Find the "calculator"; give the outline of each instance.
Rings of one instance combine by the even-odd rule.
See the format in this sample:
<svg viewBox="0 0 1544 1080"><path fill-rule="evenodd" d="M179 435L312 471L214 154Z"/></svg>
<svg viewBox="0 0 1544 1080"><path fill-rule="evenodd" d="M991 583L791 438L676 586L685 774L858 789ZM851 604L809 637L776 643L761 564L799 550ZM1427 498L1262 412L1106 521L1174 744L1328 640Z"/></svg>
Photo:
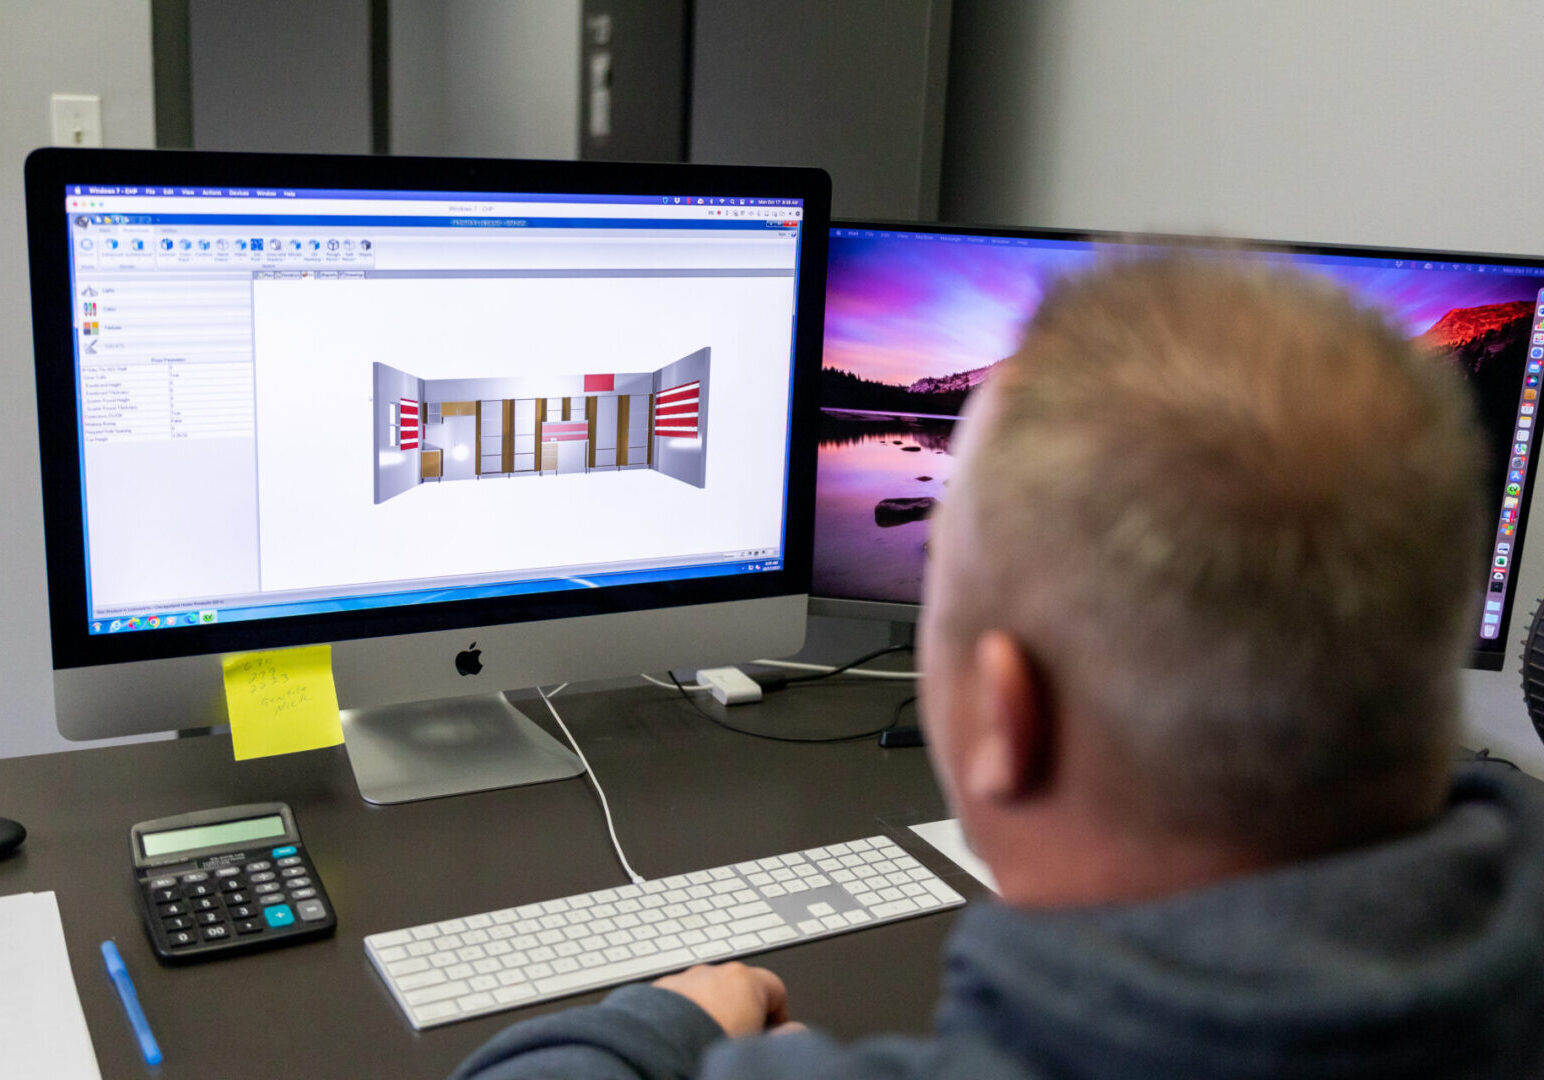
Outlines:
<svg viewBox="0 0 1544 1080"><path fill-rule="evenodd" d="M303 942L332 934L337 927L334 909L300 836L291 807L280 801L199 811L138 823L130 829L132 860L145 927L157 958L167 964L188 963Z"/></svg>

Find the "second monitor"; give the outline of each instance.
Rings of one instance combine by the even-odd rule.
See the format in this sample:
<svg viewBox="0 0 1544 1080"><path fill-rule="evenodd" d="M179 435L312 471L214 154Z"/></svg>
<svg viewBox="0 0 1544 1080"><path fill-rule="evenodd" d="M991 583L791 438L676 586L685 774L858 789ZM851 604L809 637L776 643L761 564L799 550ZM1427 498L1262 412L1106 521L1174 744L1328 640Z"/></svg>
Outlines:
<svg viewBox="0 0 1544 1080"><path fill-rule="evenodd" d="M915 618L925 560L928 514L947 495L953 425L968 395L999 361L1017 351L1026 322L1055 281L1104 260L1180 244L1205 250L1196 240L1048 230L1017 230L838 222L831 229L825 326L812 611L825 614ZM1491 524L1491 544L1474 571L1475 615L1471 666L1501 671L1516 604L1516 579L1535 474L1536 419L1544 355L1544 260L1494 255L1246 241L1219 246L1329 277L1384 313L1433 362L1456 370L1474 394L1488 441L1484 493Z"/></svg>

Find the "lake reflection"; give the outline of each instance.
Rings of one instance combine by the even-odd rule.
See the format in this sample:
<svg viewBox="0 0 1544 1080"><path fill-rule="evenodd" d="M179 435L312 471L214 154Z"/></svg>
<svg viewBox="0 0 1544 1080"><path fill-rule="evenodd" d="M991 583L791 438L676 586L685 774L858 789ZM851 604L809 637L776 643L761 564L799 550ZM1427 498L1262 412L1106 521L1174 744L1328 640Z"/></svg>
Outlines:
<svg viewBox="0 0 1544 1080"><path fill-rule="evenodd" d="M819 596L883 600L913 603L919 602L927 531L927 521L915 521L885 528L875 523L875 507L882 499L942 498L953 465L948 450L954 418L823 410L821 420L815 531L814 593Z"/></svg>

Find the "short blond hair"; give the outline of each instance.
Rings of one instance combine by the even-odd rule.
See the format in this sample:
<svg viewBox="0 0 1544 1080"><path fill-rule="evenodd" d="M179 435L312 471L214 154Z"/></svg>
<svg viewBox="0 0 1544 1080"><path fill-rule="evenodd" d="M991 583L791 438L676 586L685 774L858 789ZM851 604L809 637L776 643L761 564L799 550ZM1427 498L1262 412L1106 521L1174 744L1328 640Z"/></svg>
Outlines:
<svg viewBox="0 0 1544 1080"><path fill-rule="evenodd" d="M1052 290L1031 324L1022 348L995 371L991 393L966 443L937 527L961 529L975 544L927 594L956 642L996 627L1013 633L1160 796L1171 824L1292 849L1303 814L1384 813L1445 770L1456 733L1458 680L1480 554L1479 439L1470 402L1457 378L1328 281L1234 257L1176 256L1115 264Z"/></svg>

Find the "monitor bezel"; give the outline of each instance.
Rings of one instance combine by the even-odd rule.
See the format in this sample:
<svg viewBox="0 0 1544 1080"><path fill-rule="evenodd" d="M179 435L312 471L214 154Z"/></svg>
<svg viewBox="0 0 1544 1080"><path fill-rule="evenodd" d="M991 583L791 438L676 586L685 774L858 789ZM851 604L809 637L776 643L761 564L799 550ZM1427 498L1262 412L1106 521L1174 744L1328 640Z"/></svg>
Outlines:
<svg viewBox="0 0 1544 1080"><path fill-rule="evenodd" d="M819 375L831 180L823 170L809 168L169 151L41 149L26 159L25 182L51 644L54 670L476 627L805 594L810 584ZM290 188L375 191L456 192L787 198L803 200L793 348L783 556L781 570L301 615L116 634L89 633L82 478L70 278L67 187L75 184Z"/></svg>
<svg viewBox="0 0 1544 1080"><path fill-rule="evenodd" d="M1375 258L1410 258L1422 261L1478 262L1538 268L1544 278L1544 256L1394 247L1107 230L975 225L837 218L830 223L830 229L871 229L877 231L1075 241L1242 253L1317 254ZM822 594L811 591L809 613L817 615L915 622L920 617L921 603ZM1517 603L1516 591L1520 573L1508 574L1504 605L1504 629L1494 650L1470 648L1467 658L1468 667L1484 671L1503 671L1508 661L1506 648ZM1527 471L1520 506L1531 507L1538 467ZM1525 551L1528 514L1519 515L1513 552ZM1535 462L1539 443L1536 427L1531 446Z"/></svg>

